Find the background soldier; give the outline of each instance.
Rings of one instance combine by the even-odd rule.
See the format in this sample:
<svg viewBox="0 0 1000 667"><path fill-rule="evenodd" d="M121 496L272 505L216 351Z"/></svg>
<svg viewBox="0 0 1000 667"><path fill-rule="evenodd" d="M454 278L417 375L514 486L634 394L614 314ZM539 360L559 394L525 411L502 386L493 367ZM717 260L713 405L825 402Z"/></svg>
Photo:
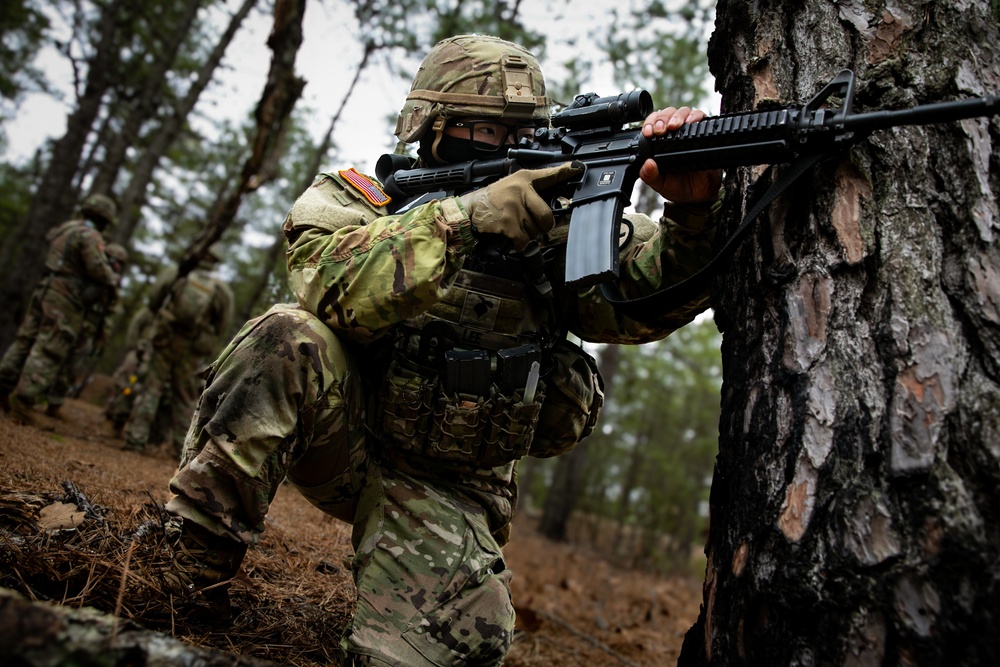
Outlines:
<svg viewBox="0 0 1000 667"><path fill-rule="evenodd" d="M575 292L561 285L567 228L539 193L580 173L570 165L518 172L479 190L433 201L396 215L379 184L351 169L322 175L296 202L284 223L291 283L301 305L279 305L244 326L213 366L190 429L167 509L182 519L172 578L178 591L226 582L238 570L247 546L260 536L271 497L285 477L323 512L352 523L357 607L340 645L346 665L500 665L510 645L514 615L501 545L507 541L516 503L516 460L527 454L546 458L566 452L593 430L604 396L594 359L564 338L567 329L587 340L611 343L639 343L659 339L693 319L708 303L705 294L647 326L620 316L595 291ZM548 122L550 105L536 58L517 45L489 36L460 36L438 43L420 65L395 132L402 143L419 142L418 158L425 166L491 157ZM639 176L669 201L659 224L642 215L629 216L633 234L621 250L621 289L634 297L691 274L707 261L721 180L718 171L668 177L649 161ZM700 111L670 108L647 117L643 132L650 137L705 117ZM230 612L225 583L202 592L217 621ZM547 258L544 277L521 250L539 247ZM513 251L500 254L489 240L505 238ZM533 287L548 278L556 294ZM531 362L540 364L541 380L534 384Z"/></svg>
<svg viewBox="0 0 1000 667"><path fill-rule="evenodd" d="M88 378L92 366L103 353L112 324L112 320L120 314L120 310L117 290L112 290L100 285L95 285L87 289L84 299L87 309L85 313L76 347L48 398L47 414L54 417L63 405L66 396L78 396ZM105 253L112 268L119 280L116 287L120 287L121 280L128 260L127 250L119 244L112 243L105 246Z"/></svg>
<svg viewBox="0 0 1000 667"><path fill-rule="evenodd" d="M153 316L148 307L143 305L130 319L125 338L125 356L112 376L114 384L105 406L104 413L106 419L111 421L116 433L120 434L131 413L135 396L139 388L139 375L144 372L142 360L151 353L151 342L142 335L152 322ZM159 441L159 435L154 427L150 434L150 441L155 442Z"/></svg>
<svg viewBox="0 0 1000 667"><path fill-rule="evenodd" d="M198 375L207 357L217 351L221 336L230 334L233 317L233 295L228 286L212 273L221 258L221 247L213 245L196 268L179 280L177 267L170 267L162 271L150 292L149 310L154 314L149 324L138 336L139 364L131 413L123 428L127 449L143 451L150 440L151 430L159 411L164 410L170 415L169 425L176 454L179 456L200 388Z"/></svg>
<svg viewBox="0 0 1000 667"><path fill-rule="evenodd" d="M46 261L47 273L33 292L26 314L13 342L0 362L0 403L6 404L9 395L10 405L21 418L27 418L29 409L36 404L47 401L76 348L87 315L90 295L96 291L116 299L119 277L109 263L102 234L115 221L117 210L113 201L104 195L90 195L80 206L80 218L67 221L52 229L47 235L50 246Z"/></svg>

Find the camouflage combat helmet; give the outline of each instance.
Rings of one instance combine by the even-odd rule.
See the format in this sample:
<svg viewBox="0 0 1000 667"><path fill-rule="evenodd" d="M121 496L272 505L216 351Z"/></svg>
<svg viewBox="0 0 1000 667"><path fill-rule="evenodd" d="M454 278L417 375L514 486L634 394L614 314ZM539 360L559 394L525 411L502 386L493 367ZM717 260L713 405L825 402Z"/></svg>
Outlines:
<svg viewBox="0 0 1000 667"><path fill-rule="evenodd" d="M476 35L462 35L446 39L435 45L420 65L398 119L395 134L402 143L417 142L429 129L441 133L447 119L460 116L493 117L529 122L549 119L551 102L546 95L544 79L537 59L521 46L495 37Z"/></svg>
<svg viewBox="0 0 1000 667"><path fill-rule="evenodd" d="M82 214L101 218L110 224L116 223L117 207L113 200L105 195L98 194L94 194L87 197L81 204L80 209Z"/></svg>
<svg viewBox="0 0 1000 667"><path fill-rule="evenodd" d="M223 246L219 241L210 245L203 254L200 261L200 264L212 266L222 261L224 257Z"/></svg>
<svg viewBox="0 0 1000 667"><path fill-rule="evenodd" d="M209 246L206 255L213 259L217 262L221 262L224 257L224 249L222 243L216 242Z"/></svg>

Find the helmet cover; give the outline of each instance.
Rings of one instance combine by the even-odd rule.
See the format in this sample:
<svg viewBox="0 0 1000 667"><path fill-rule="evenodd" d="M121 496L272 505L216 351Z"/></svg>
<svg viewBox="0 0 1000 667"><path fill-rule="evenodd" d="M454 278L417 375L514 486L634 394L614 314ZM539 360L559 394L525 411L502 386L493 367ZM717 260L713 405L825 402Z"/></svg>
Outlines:
<svg viewBox="0 0 1000 667"><path fill-rule="evenodd" d="M217 263L222 261L224 256L224 249L222 243L217 242L210 245L207 249L201 261L207 261L213 263Z"/></svg>
<svg viewBox="0 0 1000 667"><path fill-rule="evenodd" d="M95 216L106 220L108 224L115 224L117 215L117 206L111 198L105 195L99 194L94 194L87 197L81 204L80 209L83 214L88 215Z"/></svg>
<svg viewBox="0 0 1000 667"><path fill-rule="evenodd" d="M514 43L495 37L479 35L461 35L443 40L433 47L421 64L415 76L405 103L398 117L395 133L399 140L406 143L418 141L437 120L455 117L494 117L509 121L526 122L549 119L551 101L546 96L545 83L538 61L529 51Z"/></svg>

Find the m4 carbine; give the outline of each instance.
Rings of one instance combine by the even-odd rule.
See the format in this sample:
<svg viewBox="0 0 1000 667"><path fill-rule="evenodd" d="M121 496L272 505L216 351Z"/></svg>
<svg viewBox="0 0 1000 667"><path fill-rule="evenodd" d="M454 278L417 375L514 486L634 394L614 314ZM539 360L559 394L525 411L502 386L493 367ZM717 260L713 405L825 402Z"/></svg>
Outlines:
<svg viewBox="0 0 1000 667"><path fill-rule="evenodd" d="M626 306L638 300L623 300L615 284L619 267L619 228L640 168L646 159L653 158L661 171L674 172L726 169L747 165L795 163L789 171L795 174L773 193L766 195L712 264L734 248L736 239L756 216L787 185L816 162L868 137L874 131L897 126L938 123L1000 114L1000 95L924 105L902 110L852 113L855 77L851 70L843 70L805 105L709 117L650 140L628 124L640 122L654 109L649 93L641 90L605 98L592 93L578 96L571 105L551 117L551 128L542 128L507 151L505 157L436 167L413 168L410 158L398 155L383 155L375 171L399 211L427 201L480 188L519 169L539 168L569 161L582 163L584 174L571 183L570 224L567 243L565 283L580 289L600 284L606 297L632 315L649 309ZM824 108L834 97L842 100L840 108ZM663 303L643 298L643 304ZM691 283L704 288L704 280Z"/></svg>

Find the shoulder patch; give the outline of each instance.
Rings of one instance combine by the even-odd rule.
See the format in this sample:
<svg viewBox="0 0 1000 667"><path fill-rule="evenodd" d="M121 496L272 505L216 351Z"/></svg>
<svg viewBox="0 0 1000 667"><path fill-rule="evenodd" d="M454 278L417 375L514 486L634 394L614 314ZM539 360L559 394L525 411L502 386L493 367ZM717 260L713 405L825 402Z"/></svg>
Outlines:
<svg viewBox="0 0 1000 667"><path fill-rule="evenodd" d="M389 203L391 199L378 185L365 176L358 172L353 168L341 170L337 173L350 185L362 193L367 200L377 207L383 207Z"/></svg>

